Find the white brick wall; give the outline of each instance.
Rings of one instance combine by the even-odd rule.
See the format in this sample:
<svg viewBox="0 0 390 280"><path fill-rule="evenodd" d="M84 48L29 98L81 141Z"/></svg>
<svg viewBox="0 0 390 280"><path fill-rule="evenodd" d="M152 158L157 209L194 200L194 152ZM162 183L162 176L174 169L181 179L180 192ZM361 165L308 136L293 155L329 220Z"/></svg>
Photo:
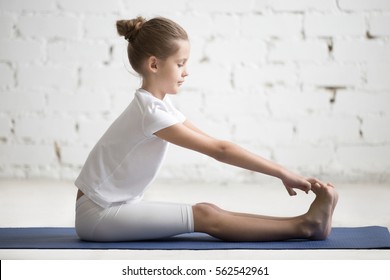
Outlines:
<svg viewBox="0 0 390 280"><path fill-rule="evenodd" d="M0 38L0 60L5 62L22 63L26 63L37 62L43 59L43 45L39 42L28 39L16 38L8 39L10 38Z"/></svg>
<svg viewBox="0 0 390 280"><path fill-rule="evenodd" d="M116 34L115 20L140 15L147 17L160 15L172 18L181 24L189 33L192 47L188 78L181 93L173 100L191 120L210 134L233 141L302 173L340 182L370 181L377 182L390 180L390 0L196 0L142 0L0 0L0 177L47 177L73 180L78 173L89 151L112 121L127 105L141 80L133 75L126 56L126 42ZM268 180L263 176L221 165L202 156L173 147L159 177L164 180L200 180L219 183L234 182L248 182Z"/></svg>
<svg viewBox="0 0 390 280"><path fill-rule="evenodd" d="M339 13L331 14L321 14L313 13L306 15L304 23L304 28L305 34L309 37L340 37L363 36L365 33L365 20L364 15L358 14L343 14Z"/></svg>
<svg viewBox="0 0 390 280"><path fill-rule="evenodd" d="M67 16L63 15L59 16L31 15L33 16L20 16L18 23L18 29L22 37L43 38L53 38L74 39L79 37L81 29L80 28L80 23L81 19L77 17L73 16Z"/></svg>
<svg viewBox="0 0 390 280"><path fill-rule="evenodd" d="M370 35L375 36L389 36L390 34L390 28L387 27L390 25L390 15L386 14L388 15L374 15L370 17L369 26L369 31Z"/></svg>

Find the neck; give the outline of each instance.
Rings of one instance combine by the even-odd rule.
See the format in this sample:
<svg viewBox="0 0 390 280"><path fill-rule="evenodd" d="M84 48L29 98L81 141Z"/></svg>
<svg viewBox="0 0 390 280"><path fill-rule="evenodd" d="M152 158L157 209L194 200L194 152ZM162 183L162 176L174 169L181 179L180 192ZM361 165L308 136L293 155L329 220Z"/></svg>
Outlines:
<svg viewBox="0 0 390 280"><path fill-rule="evenodd" d="M147 91L153 95L155 97L161 100L163 100L166 94L166 93L163 92L156 87L149 83L145 82L145 79L142 84L141 88Z"/></svg>

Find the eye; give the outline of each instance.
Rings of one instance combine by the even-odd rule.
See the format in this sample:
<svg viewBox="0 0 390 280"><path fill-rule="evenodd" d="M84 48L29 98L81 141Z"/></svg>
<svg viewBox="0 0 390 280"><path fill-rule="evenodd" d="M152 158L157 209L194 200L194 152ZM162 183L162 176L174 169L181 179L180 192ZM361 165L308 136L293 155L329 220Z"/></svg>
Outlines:
<svg viewBox="0 0 390 280"><path fill-rule="evenodd" d="M179 60L176 62L178 67L181 68L185 66L187 61L185 60Z"/></svg>

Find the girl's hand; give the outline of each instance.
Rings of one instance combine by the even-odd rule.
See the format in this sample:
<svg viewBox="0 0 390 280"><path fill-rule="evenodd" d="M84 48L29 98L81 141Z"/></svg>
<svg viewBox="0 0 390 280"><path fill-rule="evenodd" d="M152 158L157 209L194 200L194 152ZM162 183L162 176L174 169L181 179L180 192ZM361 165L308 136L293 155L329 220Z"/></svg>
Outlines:
<svg viewBox="0 0 390 280"><path fill-rule="evenodd" d="M290 196L294 196L297 195L297 194L294 189L299 189L307 193L311 190L311 186L312 182L315 183L318 181L316 179L312 178L307 179L302 176L301 176L289 171L284 171L282 176L281 179L286 189Z"/></svg>
<svg viewBox="0 0 390 280"><path fill-rule="evenodd" d="M327 186L335 188L334 187L334 185L333 184L328 182L328 183L325 184L325 183L321 181L316 178L308 178L307 180L310 182L312 186L315 185L318 187L322 186L321 185L325 186L323 185Z"/></svg>

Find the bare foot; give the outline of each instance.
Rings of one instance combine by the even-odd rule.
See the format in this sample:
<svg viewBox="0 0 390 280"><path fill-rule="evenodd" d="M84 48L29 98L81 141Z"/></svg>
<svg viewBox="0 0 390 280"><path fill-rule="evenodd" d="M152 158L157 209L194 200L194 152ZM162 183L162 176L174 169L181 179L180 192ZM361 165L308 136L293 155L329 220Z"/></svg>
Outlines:
<svg viewBox="0 0 390 280"><path fill-rule="evenodd" d="M315 193L316 197L310 207L308 212L304 216L304 229L308 238L315 240L322 240L327 238L330 233L332 225L332 218L334 210L337 204L338 198L338 194L333 185L329 184L325 184L320 182L312 185L312 191Z"/></svg>

